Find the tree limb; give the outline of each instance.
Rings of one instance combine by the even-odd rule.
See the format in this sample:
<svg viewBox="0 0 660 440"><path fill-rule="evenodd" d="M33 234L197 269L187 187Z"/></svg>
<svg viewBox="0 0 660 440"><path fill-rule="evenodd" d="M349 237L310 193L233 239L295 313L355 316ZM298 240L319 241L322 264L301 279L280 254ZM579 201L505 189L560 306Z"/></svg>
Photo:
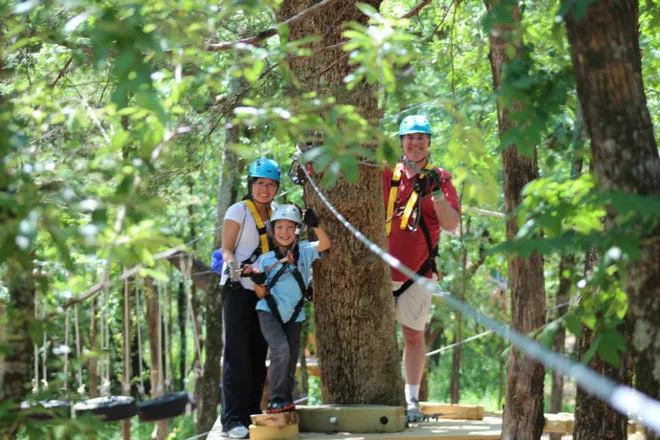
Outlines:
<svg viewBox="0 0 660 440"><path fill-rule="evenodd" d="M211 44L206 47L206 51L216 52L223 51L232 48L237 45L242 44L255 45L277 34L279 25L278 27L268 29L261 32L255 36L232 42L227 42ZM280 25L290 25L298 22L310 15L337 2L339 0L324 0L306 9L281 23Z"/></svg>
<svg viewBox="0 0 660 440"><path fill-rule="evenodd" d="M412 10L402 16L401 18L411 18L418 15L421 10L422 9L426 6L431 3L431 0L422 0L419 4L415 6Z"/></svg>

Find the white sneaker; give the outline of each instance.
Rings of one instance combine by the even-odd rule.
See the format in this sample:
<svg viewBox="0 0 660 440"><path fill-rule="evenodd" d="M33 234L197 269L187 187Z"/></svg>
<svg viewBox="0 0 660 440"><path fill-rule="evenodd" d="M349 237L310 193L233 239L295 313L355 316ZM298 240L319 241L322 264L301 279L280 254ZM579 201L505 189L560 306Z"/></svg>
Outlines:
<svg viewBox="0 0 660 440"><path fill-rule="evenodd" d="M420 409L420 405L418 400L413 398L407 403L406 418L409 423L414 422L419 422L423 421L424 417Z"/></svg>
<svg viewBox="0 0 660 440"><path fill-rule="evenodd" d="M247 428L241 424L235 426L228 431L228 437L232 439L244 439L248 437L249 433L249 432L248 428Z"/></svg>

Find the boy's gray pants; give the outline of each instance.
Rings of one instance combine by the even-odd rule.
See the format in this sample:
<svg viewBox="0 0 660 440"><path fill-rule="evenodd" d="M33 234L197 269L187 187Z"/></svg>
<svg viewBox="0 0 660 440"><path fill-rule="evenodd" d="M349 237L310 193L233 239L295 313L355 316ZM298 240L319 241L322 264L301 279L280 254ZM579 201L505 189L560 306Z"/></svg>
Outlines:
<svg viewBox="0 0 660 440"><path fill-rule="evenodd" d="M295 375L299 352L302 322L288 322L282 325L272 313L259 310L257 312L262 333L267 342L270 349L270 365L268 371L269 401L277 400L293 402L293 392L295 385Z"/></svg>

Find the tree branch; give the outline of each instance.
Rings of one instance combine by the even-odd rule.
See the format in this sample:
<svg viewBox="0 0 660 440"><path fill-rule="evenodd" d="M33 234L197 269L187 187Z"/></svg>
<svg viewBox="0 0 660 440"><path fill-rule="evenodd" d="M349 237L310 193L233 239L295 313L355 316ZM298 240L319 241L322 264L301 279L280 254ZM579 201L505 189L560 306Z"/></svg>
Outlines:
<svg viewBox="0 0 660 440"><path fill-rule="evenodd" d="M306 9L283 22L279 26L265 30L255 36L232 42L226 42L208 45L206 48L207 51L216 52L227 50L237 45L242 44L255 45L277 34L277 28L282 25L290 25L298 22L310 15L338 1L339 0L324 0Z"/></svg>
<svg viewBox="0 0 660 440"><path fill-rule="evenodd" d="M422 9L426 6L431 3L431 0L422 0L419 4L415 6L412 10L402 16L401 18L411 18L418 15L421 10Z"/></svg>

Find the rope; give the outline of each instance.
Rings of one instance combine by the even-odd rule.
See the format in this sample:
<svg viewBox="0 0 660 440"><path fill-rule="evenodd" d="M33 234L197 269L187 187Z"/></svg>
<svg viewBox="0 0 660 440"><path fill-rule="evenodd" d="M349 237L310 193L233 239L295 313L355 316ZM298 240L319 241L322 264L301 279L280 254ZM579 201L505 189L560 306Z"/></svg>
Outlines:
<svg viewBox="0 0 660 440"><path fill-rule="evenodd" d="M641 423L660 434L660 403L638 391L626 386L617 384L610 380L597 374L585 366L544 348L542 345L470 307L449 293L442 290L404 265L396 258L383 250L370 240L343 217L320 190L305 168L301 167L307 176L308 181L318 196L338 220L361 242L371 251L378 256L391 267L403 273L434 296L441 298L450 306L482 323L492 330L501 337L509 341L528 355L550 368L573 379L587 391L605 401L625 416L629 414L639 419Z"/></svg>
<svg viewBox="0 0 660 440"><path fill-rule="evenodd" d="M489 330L481 333L477 335L470 337L455 343L440 348L427 353L426 354L427 357L443 352L460 345L480 338L494 332L493 330ZM571 303L571 301L567 301L550 308L546 309L546 313L556 309L558 309Z"/></svg>

